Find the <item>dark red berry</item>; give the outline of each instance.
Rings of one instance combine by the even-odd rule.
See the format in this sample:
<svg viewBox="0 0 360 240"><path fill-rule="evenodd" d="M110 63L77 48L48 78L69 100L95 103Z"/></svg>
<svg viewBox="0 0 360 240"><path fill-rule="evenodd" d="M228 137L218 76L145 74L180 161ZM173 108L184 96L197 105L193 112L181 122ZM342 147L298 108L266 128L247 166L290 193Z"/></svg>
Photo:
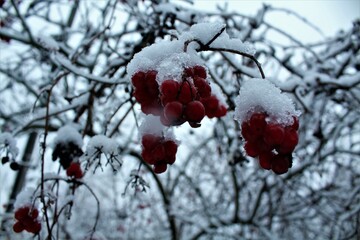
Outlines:
<svg viewBox="0 0 360 240"><path fill-rule="evenodd" d="M15 233L19 233L23 231L24 229L25 231L25 226L19 221L17 221L13 226L13 230Z"/></svg>
<svg viewBox="0 0 360 240"><path fill-rule="evenodd" d="M142 144L143 148L150 150L154 149L160 142L162 137L150 134L146 134L142 136Z"/></svg>
<svg viewBox="0 0 360 240"><path fill-rule="evenodd" d="M135 88L142 87L140 86L145 84L145 73L141 71L140 71L136 73L132 76L132 83Z"/></svg>
<svg viewBox="0 0 360 240"><path fill-rule="evenodd" d="M209 84L204 78L198 77L194 77L194 84L197 89L198 93L201 98L206 98L211 96L211 88Z"/></svg>
<svg viewBox="0 0 360 240"><path fill-rule="evenodd" d="M8 156L4 156L3 158L2 156L2 164L7 164L5 163L9 162L10 158Z"/></svg>
<svg viewBox="0 0 360 240"><path fill-rule="evenodd" d="M178 146L175 141L169 140L165 142L164 141L164 146L166 154L166 160L168 164L172 164L176 161L175 160Z"/></svg>
<svg viewBox="0 0 360 240"><path fill-rule="evenodd" d="M152 152L153 155L153 159L154 158L156 162L164 161L166 157L166 154L165 149L162 143L158 145L157 145Z"/></svg>
<svg viewBox="0 0 360 240"><path fill-rule="evenodd" d="M159 174L165 172L167 168L167 164L164 162L160 162L156 164L155 164L153 169L154 173Z"/></svg>
<svg viewBox="0 0 360 240"><path fill-rule="evenodd" d="M292 153L298 143L298 135L296 131L296 130L293 129L288 127L286 128L285 129L284 140L282 144L278 147L275 149L280 153L284 154L288 154Z"/></svg>
<svg viewBox="0 0 360 240"><path fill-rule="evenodd" d="M78 163L73 162L73 164L72 162L68 168L67 168L66 172L67 176L77 178L75 179L79 179L83 177L83 173L81 169L80 164Z"/></svg>
<svg viewBox="0 0 360 240"><path fill-rule="evenodd" d="M284 127L278 124L271 124L271 123L266 125L264 133L264 140L268 145L273 146L279 145L283 143L284 139L285 132Z"/></svg>
<svg viewBox="0 0 360 240"><path fill-rule="evenodd" d="M193 67L193 69L194 75L202 78L206 79L207 75L206 73L206 69L204 67L197 65Z"/></svg>
<svg viewBox="0 0 360 240"><path fill-rule="evenodd" d="M272 165L272 161L275 157L275 154L272 152L264 152L259 155L259 162L260 166L264 169L270 170Z"/></svg>
<svg viewBox="0 0 360 240"><path fill-rule="evenodd" d="M10 164L10 168L15 171L19 170L20 169L20 165L16 162L11 162Z"/></svg>
<svg viewBox="0 0 360 240"><path fill-rule="evenodd" d="M183 113L183 105L181 102L177 101L172 101L174 102L167 103L164 108L164 115L167 120L171 123L177 121L182 117Z"/></svg>
<svg viewBox="0 0 360 240"><path fill-rule="evenodd" d="M196 90L195 88L190 82L186 81L185 82L184 81L180 87L179 96L178 94L178 99L181 103L186 104L195 99L196 95Z"/></svg>
<svg viewBox="0 0 360 240"><path fill-rule="evenodd" d="M19 208L16 210L14 215L15 219L19 220L19 221L23 220L26 216L28 216L30 209L30 208L26 206L27 207L23 207Z"/></svg>
<svg viewBox="0 0 360 240"><path fill-rule="evenodd" d="M155 158L154 158L151 150L149 150L143 149L142 153L141 153L143 160L147 163L151 165L155 164L157 162Z"/></svg>
<svg viewBox="0 0 360 240"><path fill-rule="evenodd" d="M178 93L180 86L179 82L178 82L174 80L166 80L161 84L160 89L161 94L166 96L169 97L174 97L175 100Z"/></svg>
<svg viewBox="0 0 360 240"><path fill-rule="evenodd" d="M255 135L257 136L261 136L263 133L264 129L266 125L266 114L264 113L254 113L250 118L249 122L250 128Z"/></svg>
<svg viewBox="0 0 360 240"><path fill-rule="evenodd" d="M251 142L246 142L244 146L244 148L248 156L253 157L254 157L254 158L258 156L258 151L255 145Z"/></svg>
<svg viewBox="0 0 360 240"><path fill-rule="evenodd" d="M192 101L187 104L184 112L185 118L190 122L199 122L204 118L205 114L205 109L203 104L199 101Z"/></svg>
<svg viewBox="0 0 360 240"><path fill-rule="evenodd" d="M211 118L215 117L217 111L219 106L219 101L215 95L213 95L207 98L201 99L201 101L203 104L205 108L205 112L207 117Z"/></svg>
<svg viewBox="0 0 360 240"><path fill-rule="evenodd" d="M216 112L215 113L215 117L219 118L225 116L227 112L227 108L223 105L219 105L219 106Z"/></svg>
<svg viewBox="0 0 360 240"><path fill-rule="evenodd" d="M294 116L293 117L293 124L291 126L292 129L297 130L299 129L299 121L298 117Z"/></svg>
<svg viewBox="0 0 360 240"><path fill-rule="evenodd" d="M282 155L278 155L277 157L273 159L272 166L272 168L273 172L280 175L281 174L283 174L287 172L289 167L289 160L286 156Z"/></svg>

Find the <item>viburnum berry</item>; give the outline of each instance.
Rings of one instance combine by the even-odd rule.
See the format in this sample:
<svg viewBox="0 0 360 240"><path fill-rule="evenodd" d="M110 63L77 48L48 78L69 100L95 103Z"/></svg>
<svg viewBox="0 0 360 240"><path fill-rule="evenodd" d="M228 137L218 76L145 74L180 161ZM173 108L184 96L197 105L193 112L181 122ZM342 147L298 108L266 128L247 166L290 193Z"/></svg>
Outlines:
<svg viewBox="0 0 360 240"><path fill-rule="evenodd" d="M67 169L66 172L67 176L75 178L75 179L79 179L83 177L83 172L82 172L80 164L78 163L73 162Z"/></svg>
<svg viewBox="0 0 360 240"><path fill-rule="evenodd" d="M204 118L205 114L205 109L203 104L199 101L190 101L186 106L184 114L187 120L191 122L199 122Z"/></svg>
<svg viewBox="0 0 360 240"><path fill-rule="evenodd" d="M180 120L183 114L183 105L181 102L177 101L172 101L174 102L167 103L165 106L164 111L164 115L167 120L171 123L173 123Z"/></svg>
<svg viewBox="0 0 360 240"><path fill-rule="evenodd" d="M164 107L168 102L170 102L175 101L180 87L180 83L174 80L166 80L161 84L160 89L161 97L161 101Z"/></svg>
<svg viewBox="0 0 360 240"><path fill-rule="evenodd" d="M8 156L4 156L3 158L2 156L2 163L3 165L7 163L8 161L9 163L10 158Z"/></svg>
<svg viewBox="0 0 360 240"><path fill-rule="evenodd" d="M14 216L17 221L14 223L13 228L14 232L19 233L25 230L31 233L37 234L40 232L41 228L41 223L37 220L39 212L36 208L32 208L28 206L24 206L22 207L17 209L15 212Z"/></svg>
<svg viewBox="0 0 360 240"><path fill-rule="evenodd" d="M206 98L211 96L211 88L209 84L204 78L198 77L194 77L194 84L197 89L198 93L201 98Z"/></svg>
<svg viewBox="0 0 360 240"><path fill-rule="evenodd" d="M132 83L135 88L137 88L141 87L142 84L144 84L145 78L145 73L141 71L140 71L136 73L132 76Z"/></svg>
<svg viewBox="0 0 360 240"><path fill-rule="evenodd" d="M267 124L264 131L264 140L268 145L273 146L279 145L283 143L284 139L285 132L284 127L278 124L273 124L269 123L271 124Z"/></svg>
<svg viewBox="0 0 360 240"><path fill-rule="evenodd" d="M185 83L184 81L180 87L180 90L178 95L178 99L181 103L186 104L195 99L196 95L196 90L192 83L185 81Z"/></svg>
<svg viewBox="0 0 360 240"><path fill-rule="evenodd" d="M151 165L154 165L154 172L158 174L166 171L167 167L166 164L173 164L175 161L177 149L177 143L172 140L167 140L162 137L150 134L146 134L142 136L142 152L141 154L145 162Z"/></svg>
<svg viewBox="0 0 360 240"><path fill-rule="evenodd" d="M296 130L298 127L298 118L293 115L293 124L285 126L267 119L268 114L264 112L255 112L245 121L241 125L242 136L244 137L245 143L244 147L247 154L251 157L258 158L260 167L268 170L271 169L275 174L282 174L287 172L292 166L292 153L298 143L298 134Z"/></svg>
<svg viewBox="0 0 360 240"><path fill-rule="evenodd" d="M197 65L193 67L193 69L194 75L204 79L206 79L206 75L207 76L205 68L201 66Z"/></svg>

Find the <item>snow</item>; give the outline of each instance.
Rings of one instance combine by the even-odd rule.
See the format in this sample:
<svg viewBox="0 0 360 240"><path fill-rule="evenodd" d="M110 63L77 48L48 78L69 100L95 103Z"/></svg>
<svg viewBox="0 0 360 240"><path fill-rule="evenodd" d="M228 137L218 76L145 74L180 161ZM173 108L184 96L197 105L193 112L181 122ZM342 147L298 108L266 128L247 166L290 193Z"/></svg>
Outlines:
<svg viewBox="0 0 360 240"><path fill-rule="evenodd" d="M26 188L20 192L17 196L14 204L14 208L17 209L18 209L25 206L32 206L34 202L33 203L35 190L34 188Z"/></svg>
<svg viewBox="0 0 360 240"><path fill-rule="evenodd" d="M202 23L194 24L189 30L179 34L178 39L172 41L162 40L142 49L139 53L137 53L127 66L127 73L131 76L140 71L156 70L158 72L157 79L160 85L163 80L171 79L181 81L181 76L184 68L199 65L205 65L203 60L200 57L197 52L199 45L197 42L191 40L196 40L205 45L207 44L218 34L225 28L225 24L218 22L204 22ZM215 41L210 44L210 47L224 48L243 52L251 55L255 54L255 49L248 43L244 43L239 39L231 39L228 34L224 31L217 37ZM185 53L184 49L187 42L187 48Z"/></svg>
<svg viewBox="0 0 360 240"><path fill-rule="evenodd" d="M7 147L10 154L15 158L18 154L19 150L16 145L16 141L10 133L6 132L4 133L0 133L0 146L4 145L4 147Z"/></svg>
<svg viewBox="0 0 360 240"><path fill-rule="evenodd" d="M39 44L43 46L43 47L49 49L47 50L51 50L56 51L60 49L59 45L58 44L52 37L43 35L39 35L37 41L38 39Z"/></svg>
<svg viewBox="0 0 360 240"><path fill-rule="evenodd" d="M164 136L164 138L168 140L172 140L176 141L175 136L171 128L165 128L162 124L160 120L160 117L151 115L145 115L144 119L139 128L139 138L147 134L149 134L157 136Z"/></svg>
<svg viewBox="0 0 360 240"><path fill-rule="evenodd" d="M102 153L111 155L115 155L119 154L118 143L113 139L109 138L104 135L97 135L93 137L92 137L89 142L86 149L86 155L88 156L92 156L96 154L100 149Z"/></svg>
<svg viewBox="0 0 360 240"><path fill-rule="evenodd" d="M235 119L242 123L243 121L247 121L253 112L261 111L265 111L269 116L267 121L274 122L287 126L292 124L293 120L292 116L299 116L300 112L296 110L294 104L291 99L272 83L266 79L252 78L254 79L245 80L241 86L240 93L236 100Z"/></svg>
<svg viewBox="0 0 360 240"><path fill-rule="evenodd" d="M55 146L60 143L66 143L71 142L78 146L80 148L81 148L83 144L83 140L81 135L75 127L70 125L66 125L62 127L57 131L57 135L55 138L53 142L53 146Z"/></svg>

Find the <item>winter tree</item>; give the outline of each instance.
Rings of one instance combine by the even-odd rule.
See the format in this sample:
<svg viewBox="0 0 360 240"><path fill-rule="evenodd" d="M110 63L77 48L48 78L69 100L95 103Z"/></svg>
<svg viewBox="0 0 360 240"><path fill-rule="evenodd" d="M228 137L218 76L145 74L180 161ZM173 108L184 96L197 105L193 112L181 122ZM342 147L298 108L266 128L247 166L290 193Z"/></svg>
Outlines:
<svg viewBox="0 0 360 240"><path fill-rule="evenodd" d="M357 239L360 235L360 53L360 19L354 20L352 28L343 30L334 36L311 44L305 43L268 21L266 17L280 10L316 32L320 31L316 26L295 12L265 4L256 14L248 15L219 5L218 11L194 10L190 1L82 0L39 1L2 0L0 4L0 130L1 227L1 239L322 239ZM279 42L273 33L287 40Z"/></svg>

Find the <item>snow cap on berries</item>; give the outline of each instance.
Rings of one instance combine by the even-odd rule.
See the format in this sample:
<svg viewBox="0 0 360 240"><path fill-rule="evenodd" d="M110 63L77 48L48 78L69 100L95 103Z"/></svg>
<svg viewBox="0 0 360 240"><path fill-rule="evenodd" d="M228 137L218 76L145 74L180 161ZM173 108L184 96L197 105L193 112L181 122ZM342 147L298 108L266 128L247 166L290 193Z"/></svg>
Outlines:
<svg viewBox="0 0 360 240"><path fill-rule="evenodd" d="M235 119L241 123L248 120L249 117L255 112L259 112L263 111L267 113L270 122L278 123L287 126L291 125L293 122L293 116L299 116L300 112L295 110L294 104L290 98L281 92L282 91L272 83L265 79L261 79L253 78L254 79L245 80L241 87L239 96L236 100Z"/></svg>
<svg viewBox="0 0 360 240"><path fill-rule="evenodd" d="M26 188L20 192L17 196L14 204L14 208L17 209L18 209L25 206L32 206L33 204L33 202L35 190L34 188Z"/></svg>
<svg viewBox="0 0 360 240"><path fill-rule="evenodd" d="M56 138L54 139L53 144L55 146L60 143L66 143L71 142L78 146L80 148L82 147L83 143L82 137L81 135L75 127L75 126L70 125L66 125L58 129Z"/></svg>

